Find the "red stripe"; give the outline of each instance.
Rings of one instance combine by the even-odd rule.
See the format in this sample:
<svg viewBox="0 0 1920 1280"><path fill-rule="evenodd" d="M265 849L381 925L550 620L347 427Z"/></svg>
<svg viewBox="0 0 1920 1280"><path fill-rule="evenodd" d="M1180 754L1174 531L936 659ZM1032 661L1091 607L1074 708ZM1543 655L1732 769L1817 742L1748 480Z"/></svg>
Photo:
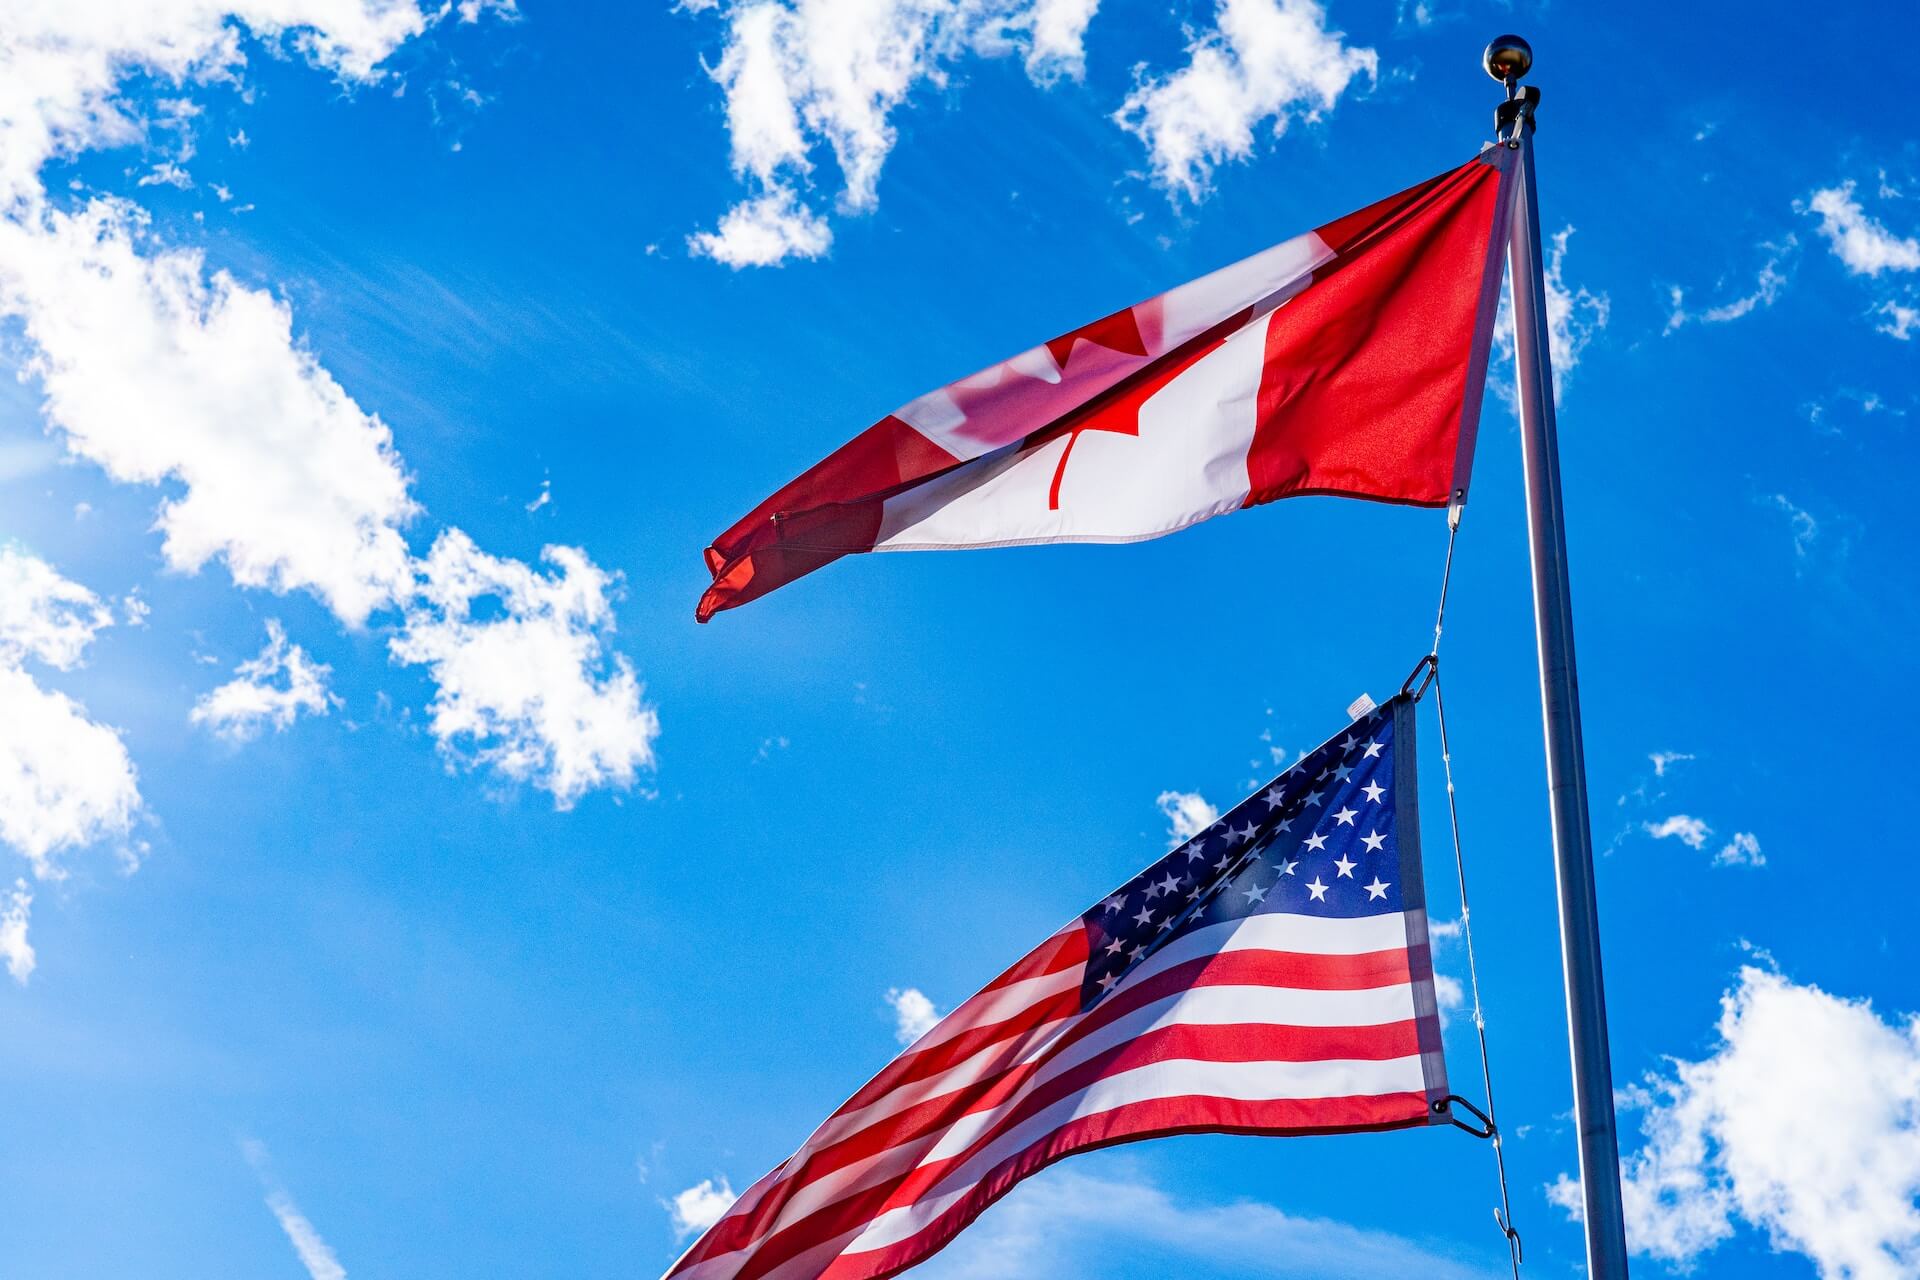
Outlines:
<svg viewBox="0 0 1920 1280"><path fill-rule="evenodd" d="M1428 1103L1422 1092L1363 1097L1309 1100L1240 1101L1210 1097L1183 1097L1148 1100L1072 1121L997 1167L968 1196L915 1236L880 1250L836 1258L817 1273L819 1280L882 1280L931 1257L1018 1182L1068 1155L1109 1145L1188 1133L1231 1133L1282 1136L1403 1128L1429 1123Z"/></svg>

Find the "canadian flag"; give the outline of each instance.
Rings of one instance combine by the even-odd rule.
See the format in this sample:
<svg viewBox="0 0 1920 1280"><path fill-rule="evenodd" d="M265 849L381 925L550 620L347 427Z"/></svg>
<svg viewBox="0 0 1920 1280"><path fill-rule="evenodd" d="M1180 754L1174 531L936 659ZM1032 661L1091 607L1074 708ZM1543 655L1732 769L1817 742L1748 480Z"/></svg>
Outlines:
<svg viewBox="0 0 1920 1280"><path fill-rule="evenodd" d="M1511 203L1511 151L1495 146L1459 168L922 396L889 415L771 496L717 539L705 554L714 579L696 609L701 622L853 552L959 549L1058 542L1126 542L1158 537L1220 514L1296 495L1334 495L1439 507L1465 499Z"/></svg>

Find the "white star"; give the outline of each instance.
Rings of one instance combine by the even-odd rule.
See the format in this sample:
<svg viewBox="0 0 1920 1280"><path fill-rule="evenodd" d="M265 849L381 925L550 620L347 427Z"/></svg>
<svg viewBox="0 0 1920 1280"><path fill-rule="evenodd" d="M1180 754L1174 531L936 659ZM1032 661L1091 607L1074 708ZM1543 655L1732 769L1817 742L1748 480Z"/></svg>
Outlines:
<svg viewBox="0 0 1920 1280"><path fill-rule="evenodd" d="M1323 851L1327 837L1318 833L1309 836L1305 843L1304 848L1315 851Z"/></svg>
<svg viewBox="0 0 1920 1280"><path fill-rule="evenodd" d="M1214 865L1213 870L1217 872L1224 870L1232 864L1233 858L1230 853L1223 853L1218 862Z"/></svg>
<svg viewBox="0 0 1920 1280"><path fill-rule="evenodd" d="M1132 918L1138 923L1144 926L1151 924L1153 919L1152 913L1147 908L1143 906L1142 911Z"/></svg>
<svg viewBox="0 0 1920 1280"><path fill-rule="evenodd" d="M1147 948L1145 945L1137 945L1128 952L1127 959L1130 964L1135 961L1146 952Z"/></svg>
<svg viewBox="0 0 1920 1280"><path fill-rule="evenodd" d="M1386 790L1376 782L1370 781L1363 790L1371 802L1378 803Z"/></svg>
<svg viewBox="0 0 1920 1280"><path fill-rule="evenodd" d="M1112 986L1120 980L1120 974L1116 973L1099 979L1099 985L1104 993L1111 990Z"/></svg>
<svg viewBox="0 0 1920 1280"><path fill-rule="evenodd" d="M1254 885L1242 891L1249 904L1262 902L1267 892L1266 888Z"/></svg>
<svg viewBox="0 0 1920 1280"><path fill-rule="evenodd" d="M1201 837L1196 839L1186 847L1186 855L1189 861L1199 860L1204 857L1205 839Z"/></svg>
<svg viewBox="0 0 1920 1280"><path fill-rule="evenodd" d="M1120 909L1124 904L1126 895L1122 893L1113 896L1103 901L1101 905L1103 910L1109 913Z"/></svg>
<svg viewBox="0 0 1920 1280"><path fill-rule="evenodd" d="M1334 771L1333 766L1329 766L1316 775L1315 782L1323 781L1332 775Z"/></svg>
<svg viewBox="0 0 1920 1280"><path fill-rule="evenodd" d="M1293 875L1297 864L1297 860L1282 860L1279 870L1279 874L1285 876Z"/></svg>
<svg viewBox="0 0 1920 1280"><path fill-rule="evenodd" d="M1280 807L1284 794L1284 789L1277 784L1271 786L1263 793L1262 797L1268 809L1272 810Z"/></svg>
<svg viewBox="0 0 1920 1280"><path fill-rule="evenodd" d="M1315 790L1309 794L1306 798L1304 807L1312 807L1321 804L1324 792L1320 790Z"/></svg>
<svg viewBox="0 0 1920 1280"><path fill-rule="evenodd" d="M1155 888L1165 893L1171 894L1179 888L1180 882L1170 871L1165 880L1156 884Z"/></svg>
<svg viewBox="0 0 1920 1280"><path fill-rule="evenodd" d="M1317 878L1307 885L1312 901L1323 901L1327 890L1326 886Z"/></svg>
<svg viewBox="0 0 1920 1280"><path fill-rule="evenodd" d="M1275 832L1280 833L1289 832L1292 825L1296 818L1293 817L1288 817L1278 822L1275 826Z"/></svg>
<svg viewBox="0 0 1920 1280"><path fill-rule="evenodd" d="M1377 740L1375 740L1369 743L1362 758L1369 759L1375 758L1380 754L1383 744Z"/></svg>
<svg viewBox="0 0 1920 1280"><path fill-rule="evenodd" d="M1338 875L1342 877L1351 877L1352 870L1357 864L1348 859L1344 855L1334 863L1338 870Z"/></svg>
<svg viewBox="0 0 1920 1280"><path fill-rule="evenodd" d="M1354 817L1357 817L1357 811L1343 807L1335 816L1337 823L1343 825L1352 825Z"/></svg>
<svg viewBox="0 0 1920 1280"><path fill-rule="evenodd" d="M1379 852L1384 845L1385 839L1376 832L1371 832L1362 838L1362 842L1367 846L1367 852Z"/></svg>
<svg viewBox="0 0 1920 1280"><path fill-rule="evenodd" d="M1160 894L1163 890L1156 884L1150 883L1145 886L1145 901L1150 902Z"/></svg>
<svg viewBox="0 0 1920 1280"><path fill-rule="evenodd" d="M1343 739L1339 745L1343 754L1351 752L1358 743L1358 740L1350 734Z"/></svg>
<svg viewBox="0 0 1920 1280"><path fill-rule="evenodd" d="M1244 828L1230 833L1237 842L1243 843L1250 839L1256 834L1257 829L1250 821Z"/></svg>
<svg viewBox="0 0 1920 1280"><path fill-rule="evenodd" d="M1116 936L1104 949L1104 953L1109 955L1116 954L1124 949L1124 941Z"/></svg>
<svg viewBox="0 0 1920 1280"><path fill-rule="evenodd" d="M1369 900L1378 899L1384 899L1388 885L1380 881L1377 876L1371 884L1364 886L1369 894Z"/></svg>
<svg viewBox="0 0 1920 1280"><path fill-rule="evenodd" d="M1343 764L1334 770L1335 780L1343 782L1349 778L1352 772L1352 768Z"/></svg>

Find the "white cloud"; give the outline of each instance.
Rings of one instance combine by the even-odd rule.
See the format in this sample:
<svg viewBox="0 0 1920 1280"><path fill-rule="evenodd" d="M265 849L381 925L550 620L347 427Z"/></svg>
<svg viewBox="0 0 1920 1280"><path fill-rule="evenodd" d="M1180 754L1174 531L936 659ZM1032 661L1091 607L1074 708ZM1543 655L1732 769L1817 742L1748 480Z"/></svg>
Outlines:
<svg viewBox="0 0 1920 1280"><path fill-rule="evenodd" d="M1219 818L1219 810L1197 793L1168 790L1159 794L1155 802L1168 821L1169 848L1176 847L1212 825Z"/></svg>
<svg viewBox="0 0 1920 1280"><path fill-rule="evenodd" d="M1372 1280L1384 1276L1418 1276L1425 1280L1493 1280L1500 1272L1451 1257L1405 1238L1325 1219L1297 1216L1264 1202L1243 1199L1210 1203L1177 1199L1142 1175L1125 1158L1082 1156L1076 1162L1100 1161L1101 1173L1070 1166L1057 1167L1025 1182L944 1251L912 1273L927 1280L1110 1280L1116 1255L1174 1259L1166 1275L1200 1270L1227 1277L1296 1278L1300 1280Z"/></svg>
<svg viewBox="0 0 1920 1280"><path fill-rule="evenodd" d="M680 1192L664 1203L668 1209L670 1224L677 1239L684 1239L707 1229L720 1219L737 1198L727 1178L706 1179Z"/></svg>
<svg viewBox="0 0 1920 1280"><path fill-rule="evenodd" d="M30 675L16 667L0 664L0 745L0 840L27 856L38 878L58 878L54 855L103 840L126 837L141 803L134 768L117 730L91 720L83 707L62 693L41 688Z"/></svg>
<svg viewBox="0 0 1920 1280"><path fill-rule="evenodd" d="M1722 999L1718 1046L1702 1061L1675 1061L1670 1076L1648 1078L1654 1102L1643 1121L1646 1144L1622 1163L1630 1245L1638 1252L1684 1267L1732 1235L1738 1222L1764 1233L1775 1250L1805 1255L1826 1280L1888 1280L1920 1273L1920 1020L1884 1020L1867 1001L1845 999L1749 965ZM1564 1175L1549 1191L1557 1202L1577 1212L1578 1185Z"/></svg>
<svg viewBox="0 0 1920 1280"><path fill-rule="evenodd" d="M605 651L601 637L612 630L611 578L576 548L548 546L541 557L555 572L540 573L520 561L487 556L459 529L441 534L421 566L418 594L389 650L398 662L427 665L438 686L430 707L430 730L450 756L489 766L508 778L549 790L559 808L568 808L590 788L633 785L638 770L653 767L659 717L641 702L641 686L628 659Z"/></svg>
<svg viewBox="0 0 1920 1280"><path fill-rule="evenodd" d="M792 188L778 184L760 195L738 203L723 216L716 231L695 233L688 241L690 251L735 268L778 266L789 258L814 259L824 256L831 244L831 230L824 219L799 203Z"/></svg>
<svg viewBox="0 0 1920 1280"><path fill-rule="evenodd" d="M207 276L197 251L141 251L143 214L122 200L101 199L68 212L46 211L0 221L0 310L20 316L36 351L28 370L40 378L47 417L72 453L97 463L116 481L147 484L178 483L183 491L160 505L157 522L169 567L190 572L219 556L241 585L315 592L350 626L396 598L408 582L407 550L398 528L415 510L388 427L358 406L294 336L289 308L268 293L240 285L223 271Z"/></svg>
<svg viewBox="0 0 1920 1280"><path fill-rule="evenodd" d="M1729 841L1716 855L1714 861L1716 865L1726 865L1760 867L1767 863L1756 835L1749 832L1736 832Z"/></svg>
<svg viewBox="0 0 1920 1280"><path fill-rule="evenodd" d="M401 45L455 12L462 22L515 14L511 0L462 0L456 7L405 0L137 0L84 4L23 0L0 9L0 322L13 321L26 338L24 374L40 382L48 428L74 456L93 461L119 482L166 486L156 521L167 565L189 573L218 558L241 586L313 593L350 627L385 609L430 614L414 596L418 568L400 531L417 510L387 426L353 400L297 336L288 306L270 292L208 270L200 254L158 243L141 208L117 197L56 203L41 186L44 164L91 149L166 139L166 163L177 167L191 156L198 106L185 94L148 102L121 90L133 78L176 89L242 80L251 36L325 71L347 88L379 81L382 63ZM579 674L561 671L555 686L513 712L443 687L435 708L469 707L482 752L513 776L538 775L567 801L587 786L632 780L632 743L586 741L596 728L617 735L614 714L565 735L554 718L581 709ZM83 808L74 821L33 826L39 843L124 825L125 804ZM610 679L586 685L600 707L619 711L623 690L637 720L637 684L622 658ZM92 794L102 801L134 796L123 752L120 791L104 785ZM305 699L264 713L275 718L313 700L295 681L283 693ZM639 753L650 762L651 712L645 712ZM551 738L514 734L515 715ZM226 703L203 704L203 720L239 694L229 685Z"/></svg>
<svg viewBox="0 0 1920 1280"><path fill-rule="evenodd" d="M260 654L236 667L236 678L200 697L189 714L190 723L207 727L218 736L234 744L248 741L269 725L277 732L289 727L301 711L325 716L332 702L327 686L330 667L313 662L304 649L289 643L279 620L267 621L269 640Z"/></svg>
<svg viewBox="0 0 1920 1280"><path fill-rule="evenodd" d="M1828 239L1831 250L1851 274L1876 277L1884 271L1920 271L1920 238L1898 236L1868 214L1854 197L1855 182L1847 181L1837 187L1816 190L1800 210L1821 218L1820 232Z"/></svg>
<svg viewBox="0 0 1920 1280"><path fill-rule="evenodd" d="M1187 66L1165 76L1152 76L1137 68L1137 83L1113 119L1147 145L1154 178L1171 193L1196 202L1206 196L1217 165L1250 157L1255 147L1255 127L1271 121L1270 133L1280 137L1295 117L1312 122L1331 109L1358 74L1374 80L1379 62L1375 50L1344 45L1344 33L1327 30L1325 10L1313 0L1218 0L1214 27L1189 41Z"/></svg>
<svg viewBox="0 0 1920 1280"><path fill-rule="evenodd" d="M1887 300L1874 310L1873 315L1886 317L1884 321L1876 326L1876 331L1903 341L1909 340L1920 327L1920 307L1910 307L1892 300Z"/></svg>
<svg viewBox="0 0 1920 1280"><path fill-rule="evenodd" d="M245 65L240 26L267 42L297 51L305 60L347 82L374 80L377 66L401 44L424 31L429 17L409 0L125 0L121 3L65 3L60 0L11 0L0 14L0 206L39 193L39 169L50 159L94 147L139 141L145 128L138 111L118 95L121 80L138 72L172 85L233 79Z"/></svg>
<svg viewBox="0 0 1920 1280"><path fill-rule="evenodd" d="M79 665L96 632L113 624L111 611L94 592L62 576L44 561L13 546L0 546L0 708L0 840L26 856L38 878L57 878L61 873L53 860L57 853L128 833L141 804L133 767L117 731L89 719L83 707L63 694L42 688L23 667L30 660L65 671ZM20 906L19 940L25 946L25 906Z"/></svg>
<svg viewBox="0 0 1920 1280"><path fill-rule="evenodd" d="M717 232L697 234L689 241L691 250L737 267L774 265L790 257L816 258L828 249L832 233L819 213L802 202L800 189L814 174L816 152L830 151L843 181L838 203L845 212L869 212L877 203L879 174L897 139L891 117L919 84L945 85L948 65L965 54L1001 55L1023 51L1029 75L1040 83L1080 73L1084 59L1082 36L1099 0L734 0L724 8L727 31L722 57L709 73L724 92L733 171L756 192L727 212ZM681 4L695 13L722 8L715 0Z"/></svg>
<svg viewBox="0 0 1920 1280"><path fill-rule="evenodd" d="M896 1019L895 1035L899 1043L906 1045L913 1043L936 1025L941 1015L931 999L915 987L889 989L885 995L886 1002L894 1011Z"/></svg>
<svg viewBox="0 0 1920 1280"><path fill-rule="evenodd" d="M12 891L0 895L0 960L4 960L9 975L18 983L25 985L36 966L35 952L28 939L28 925L33 898L24 880L16 880Z"/></svg>
<svg viewBox="0 0 1920 1280"><path fill-rule="evenodd" d="M62 670L76 666L97 632L114 624L110 608L90 590L59 575L48 563L12 545L0 545L0 663L17 665L30 658Z"/></svg>
<svg viewBox="0 0 1920 1280"><path fill-rule="evenodd" d="M1465 1002L1465 987L1458 978L1436 972L1434 979L1436 1001L1444 1022L1447 1012L1460 1008Z"/></svg>
<svg viewBox="0 0 1920 1280"><path fill-rule="evenodd" d="M1675 837L1690 848L1698 850L1704 847L1711 829L1703 820L1684 814L1674 814L1657 823L1648 822L1642 825L1647 834L1657 839Z"/></svg>
<svg viewBox="0 0 1920 1280"><path fill-rule="evenodd" d="M1678 752L1656 752L1650 754L1649 758L1654 768L1655 777L1664 777L1672 766L1678 763L1691 761L1696 758L1693 754Z"/></svg>
<svg viewBox="0 0 1920 1280"><path fill-rule="evenodd" d="M1610 297L1604 293L1593 293L1584 286L1569 290L1565 282L1564 267L1568 244L1576 229L1569 225L1553 236L1545 255L1544 282L1549 348L1554 377L1554 394L1557 405L1569 376L1599 331L1605 328L1610 318ZM1514 348L1514 327L1509 293L1502 293L1493 336L1499 349L1510 359Z"/></svg>
<svg viewBox="0 0 1920 1280"><path fill-rule="evenodd" d="M1028 40L1025 64L1030 77L1043 84L1062 77L1078 80L1085 72L1084 36L1101 0L1033 0L1014 22L1014 30L1026 32Z"/></svg>

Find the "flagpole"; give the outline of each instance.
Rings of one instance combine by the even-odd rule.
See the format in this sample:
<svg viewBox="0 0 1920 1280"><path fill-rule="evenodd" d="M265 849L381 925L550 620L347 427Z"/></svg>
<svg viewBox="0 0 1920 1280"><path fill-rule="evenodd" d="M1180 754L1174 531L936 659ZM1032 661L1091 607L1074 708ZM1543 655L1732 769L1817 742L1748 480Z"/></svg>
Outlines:
<svg viewBox="0 0 1920 1280"><path fill-rule="evenodd" d="M1508 98L1497 114L1502 144L1517 151L1519 187L1509 242L1510 279L1535 621L1542 694L1547 770L1586 1235L1588 1275L1596 1280L1624 1280L1628 1271L1576 669L1532 136L1539 89L1518 85L1532 63L1531 49L1523 39L1511 35L1496 38L1484 51L1485 70L1507 87Z"/></svg>

